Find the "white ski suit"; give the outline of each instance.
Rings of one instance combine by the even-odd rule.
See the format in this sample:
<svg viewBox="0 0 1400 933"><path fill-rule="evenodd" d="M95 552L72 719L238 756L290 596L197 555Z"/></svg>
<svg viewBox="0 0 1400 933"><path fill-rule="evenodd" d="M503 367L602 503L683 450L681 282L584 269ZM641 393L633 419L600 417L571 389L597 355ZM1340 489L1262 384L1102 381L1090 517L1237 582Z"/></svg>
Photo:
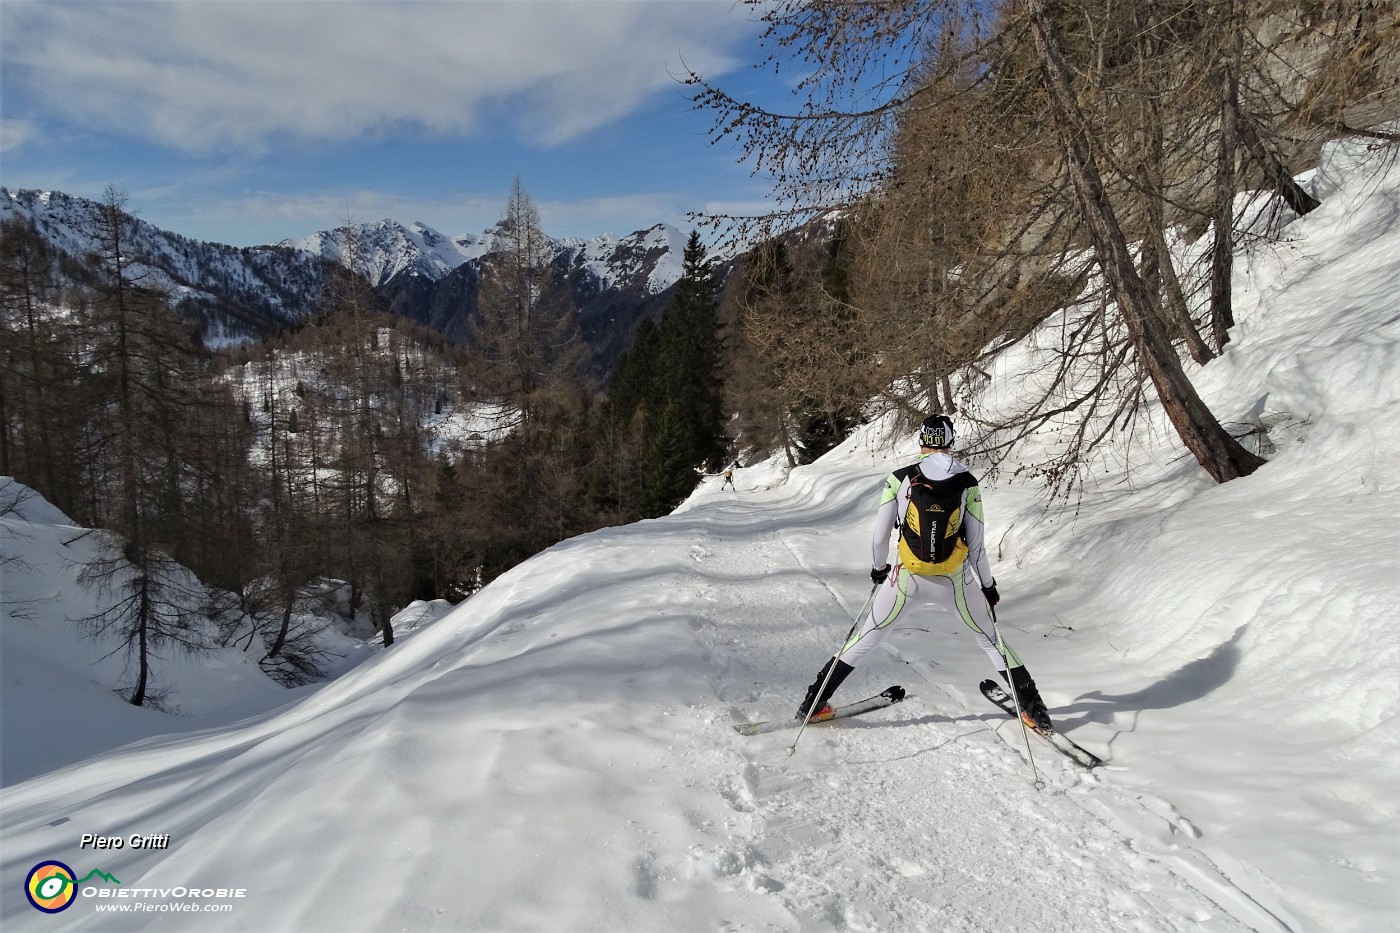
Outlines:
<svg viewBox="0 0 1400 933"><path fill-rule="evenodd" d="M991 609L980 587L995 585L984 544L984 527L980 488L966 466L947 453L939 451L923 455L917 464L890 474L883 489L872 537L872 566L876 569L888 566L890 534L900 522L908 520L911 475L915 468L932 481L962 480L961 504L949 527L963 538L950 557L936 565L919 561L901 539L899 559L874 597L869 614L837 656L840 661L853 667L890 632L910 622L905 610L912 604L922 606L940 605L952 609L973 632L999 672L1022 664L1009 647L1004 658L993 640Z"/></svg>

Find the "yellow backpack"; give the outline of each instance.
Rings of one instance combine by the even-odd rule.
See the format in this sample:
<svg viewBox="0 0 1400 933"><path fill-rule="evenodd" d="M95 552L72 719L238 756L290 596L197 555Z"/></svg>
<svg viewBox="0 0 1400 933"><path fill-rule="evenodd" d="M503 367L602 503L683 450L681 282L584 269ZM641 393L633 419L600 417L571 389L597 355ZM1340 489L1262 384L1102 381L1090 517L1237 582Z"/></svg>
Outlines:
<svg viewBox="0 0 1400 933"><path fill-rule="evenodd" d="M915 464L895 473L900 479L909 479L908 498L904 513L900 520L899 554L902 565L912 573L923 575L938 575L950 573L961 567L968 552L962 525L962 497L965 490L978 484L976 478L969 472L958 473L945 480L929 480Z"/></svg>

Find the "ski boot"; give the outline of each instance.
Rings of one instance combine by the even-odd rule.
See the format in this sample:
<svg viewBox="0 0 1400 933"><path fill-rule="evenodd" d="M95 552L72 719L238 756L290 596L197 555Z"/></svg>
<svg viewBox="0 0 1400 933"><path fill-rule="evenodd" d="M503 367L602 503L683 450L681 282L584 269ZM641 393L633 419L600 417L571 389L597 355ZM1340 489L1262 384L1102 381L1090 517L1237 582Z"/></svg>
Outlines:
<svg viewBox="0 0 1400 933"><path fill-rule="evenodd" d="M832 716L832 707L826 702L853 670L853 666L832 657L818 674L815 680L809 687L806 695L795 716L800 721L806 717L808 721L814 722ZM812 716L808 717L808 710L813 710ZM821 688L825 681L825 690ZM821 696L816 695L821 691Z"/></svg>
<svg viewBox="0 0 1400 933"><path fill-rule="evenodd" d="M1019 703L1022 718L1029 727L1041 732L1053 732L1053 726L1046 706L1038 691L1035 683L1024 666L1011 668L1009 682ZM1004 680L1007 680L1007 672L999 672Z"/></svg>

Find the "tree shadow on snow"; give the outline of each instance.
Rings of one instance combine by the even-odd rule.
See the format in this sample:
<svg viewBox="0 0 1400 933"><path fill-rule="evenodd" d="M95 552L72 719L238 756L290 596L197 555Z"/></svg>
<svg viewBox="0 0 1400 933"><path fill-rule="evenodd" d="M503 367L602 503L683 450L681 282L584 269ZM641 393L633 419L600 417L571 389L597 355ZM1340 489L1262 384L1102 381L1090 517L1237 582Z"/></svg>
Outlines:
<svg viewBox="0 0 1400 933"><path fill-rule="evenodd" d="M1239 643L1248 627L1247 623L1238 627L1229 640L1220 644L1207 656L1187 663L1155 683L1133 693L1107 694L1097 691L1082 694L1074 704L1054 711L1057 719L1068 714L1081 713L1080 722L1112 723L1116 713L1135 713L1149 710L1179 707L1203 698L1231 680L1241 660Z"/></svg>

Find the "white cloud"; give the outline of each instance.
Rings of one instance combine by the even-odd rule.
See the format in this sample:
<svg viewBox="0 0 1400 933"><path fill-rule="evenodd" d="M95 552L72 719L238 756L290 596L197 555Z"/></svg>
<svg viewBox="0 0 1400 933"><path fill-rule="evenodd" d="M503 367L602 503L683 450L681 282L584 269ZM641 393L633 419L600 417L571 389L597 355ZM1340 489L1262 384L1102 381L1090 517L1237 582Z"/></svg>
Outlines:
<svg viewBox="0 0 1400 933"><path fill-rule="evenodd" d="M2 119L0 123L0 152L16 149L28 142L36 135L36 128L32 121L20 119Z"/></svg>
<svg viewBox="0 0 1400 933"><path fill-rule="evenodd" d="M492 226L506 210L505 194L461 192L444 196L417 197L364 189L346 193L291 195L274 192L251 192L240 196L217 199L199 206L190 217L165 219L172 229L184 230L193 225L235 231L245 226L289 230L286 238L295 238L319 230L334 229L346 221L367 223L389 218L405 223L419 221L449 236L481 232ZM549 235L591 237L606 233L623 236L662 221L688 229L690 222L685 214L690 207L682 193L650 192L619 196L539 200L537 204L544 229ZM153 199L157 193L143 190L140 195Z"/></svg>
<svg viewBox="0 0 1400 933"><path fill-rule="evenodd" d="M619 119L674 82L681 60L711 75L734 66L724 49L756 29L739 7L725 0L546 0L478 2L353 2L213 0L178 2L56 2L4 3L0 11L7 79L23 83L22 95L7 89L7 108L21 101L29 117L48 111L89 129L117 131L198 155L264 152L288 141L308 143L343 142L418 130L440 136L467 136L500 123L537 146L557 145Z"/></svg>
<svg viewBox="0 0 1400 933"><path fill-rule="evenodd" d="M292 230L285 238L296 238L316 231L333 229L348 221L355 223L372 223L386 218L408 223L419 221L449 236L486 230L504 210L506 196L465 194L426 198L413 197L375 190L358 190L354 192L296 195L273 192L255 192L237 197L219 199L200 207L197 212L199 221L206 225L226 226L249 224Z"/></svg>
<svg viewBox="0 0 1400 933"><path fill-rule="evenodd" d="M676 192L638 192L625 195L584 197L568 200L557 199L543 200L537 203L543 228L552 235L573 235L594 236L606 233L624 236L660 221L683 227L686 222L687 198Z"/></svg>

